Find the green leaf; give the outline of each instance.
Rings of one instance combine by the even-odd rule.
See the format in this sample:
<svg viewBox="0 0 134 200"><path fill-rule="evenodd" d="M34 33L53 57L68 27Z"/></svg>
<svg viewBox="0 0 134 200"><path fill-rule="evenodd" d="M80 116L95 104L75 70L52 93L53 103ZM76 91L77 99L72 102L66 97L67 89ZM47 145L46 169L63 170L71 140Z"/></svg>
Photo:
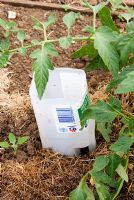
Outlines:
<svg viewBox="0 0 134 200"><path fill-rule="evenodd" d="M121 101L119 99L115 98L112 96L109 98L109 103L112 108L120 112L121 112Z"/></svg>
<svg viewBox="0 0 134 200"><path fill-rule="evenodd" d="M104 172L103 171L95 172L91 170L90 175L91 173L91 175L95 181L95 182L99 182L107 185L111 187L115 188L119 185L118 184L114 179L109 176Z"/></svg>
<svg viewBox="0 0 134 200"><path fill-rule="evenodd" d="M44 31L44 26L42 22L41 22L36 18L32 16L32 20L34 23L34 24L33 28L37 30Z"/></svg>
<svg viewBox="0 0 134 200"><path fill-rule="evenodd" d="M72 37L63 37L59 39L59 43L62 48L68 48L72 43Z"/></svg>
<svg viewBox="0 0 134 200"><path fill-rule="evenodd" d="M41 43L37 40L35 39L30 42L34 45L40 44Z"/></svg>
<svg viewBox="0 0 134 200"><path fill-rule="evenodd" d="M94 6L91 5L91 4L84 0L84 1L81 2L83 6L90 8L96 15L107 3L108 2L102 2Z"/></svg>
<svg viewBox="0 0 134 200"><path fill-rule="evenodd" d="M111 122L117 117L118 113L117 113L106 103L102 100L100 100L100 102L99 100L95 106L91 106L85 111L83 115L83 119L84 121L88 119L95 119L97 123L98 122Z"/></svg>
<svg viewBox="0 0 134 200"><path fill-rule="evenodd" d="M58 56L58 52L57 51L52 43L46 43L44 46L46 53L46 54L56 57Z"/></svg>
<svg viewBox="0 0 134 200"><path fill-rule="evenodd" d="M133 46L134 42L134 32L132 33L128 33L124 35L120 36L120 37L117 41L117 49L119 50L120 54L120 59L122 64L125 65L127 63L129 56L132 52L133 55L134 51L134 44Z"/></svg>
<svg viewBox="0 0 134 200"><path fill-rule="evenodd" d="M10 42L8 38L5 39L0 41L0 51L5 51L9 50L10 44Z"/></svg>
<svg viewBox="0 0 134 200"><path fill-rule="evenodd" d="M25 143L29 138L29 136L22 136L18 138L17 145L21 145Z"/></svg>
<svg viewBox="0 0 134 200"><path fill-rule="evenodd" d="M95 36L94 47L97 49L100 56L109 70L110 71L111 71L114 76L117 76L119 68L119 56L116 49L111 43L116 37L115 35L110 28L106 27L101 27L96 31Z"/></svg>
<svg viewBox="0 0 134 200"><path fill-rule="evenodd" d="M108 157L106 156L98 156L100 157L96 157L95 162L94 162L92 171L95 172L101 171L102 170L108 165L109 161Z"/></svg>
<svg viewBox="0 0 134 200"><path fill-rule="evenodd" d="M0 18L0 26L4 28L5 29L7 25L7 22Z"/></svg>
<svg viewBox="0 0 134 200"><path fill-rule="evenodd" d="M134 71L134 64L131 65L126 68L123 68L123 69L119 75L117 76L119 77L114 78L109 84L107 88L107 91L110 92L112 88L113 88L119 85L122 81L126 79L129 73Z"/></svg>
<svg viewBox="0 0 134 200"><path fill-rule="evenodd" d="M0 147L5 148L9 148L9 146L10 146L8 142L4 141L5 142L0 142Z"/></svg>
<svg viewBox="0 0 134 200"><path fill-rule="evenodd" d="M81 31L94 34L94 32L93 27L89 26L87 26Z"/></svg>
<svg viewBox="0 0 134 200"><path fill-rule="evenodd" d="M124 168L121 164L119 164L116 170L115 170L121 178L127 182L128 182L128 176Z"/></svg>
<svg viewBox="0 0 134 200"><path fill-rule="evenodd" d="M109 155L108 154L109 162L106 168L107 172L109 175L109 176L113 178L115 176L116 172L115 171L118 166L121 162L121 160L120 156L116 155L118 154L113 153Z"/></svg>
<svg viewBox="0 0 134 200"><path fill-rule="evenodd" d="M72 56L74 58L80 58L84 56L88 56L92 58L94 58L97 54L97 52L93 45L89 44L91 45L86 45L82 47L73 53Z"/></svg>
<svg viewBox="0 0 134 200"><path fill-rule="evenodd" d="M67 26L68 30L70 30L70 29L74 24L76 20L79 16L79 14L78 13L70 12L64 16L63 19L64 24Z"/></svg>
<svg viewBox="0 0 134 200"><path fill-rule="evenodd" d="M49 69L53 69L53 64L52 64L50 59L49 59L48 55L55 56L59 55L58 54L53 45L54 44L48 43L47 43L41 48L43 49L38 49L31 53L30 57L36 59L36 60L33 65L34 77L35 82L37 91L38 93L40 100L43 95L46 85L48 81L49 71Z"/></svg>
<svg viewBox="0 0 134 200"><path fill-rule="evenodd" d="M11 22L7 22L7 27L10 29L14 28L16 26L16 22L12 21Z"/></svg>
<svg viewBox="0 0 134 200"><path fill-rule="evenodd" d="M8 139L9 137L9 141L11 144L15 144L16 142L16 138L14 134L13 133L9 133Z"/></svg>
<svg viewBox="0 0 134 200"><path fill-rule="evenodd" d="M134 117L133 117L129 120L128 125L130 130L134 131Z"/></svg>
<svg viewBox="0 0 134 200"><path fill-rule="evenodd" d="M104 139L108 142L110 142L110 138L109 135L111 132L111 123L106 123L108 122L104 123L97 123L97 129L102 135Z"/></svg>
<svg viewBox="0 0 134 200"><path fill-rule="evenodd" d="M9 52L7 52L1 53L0 51L0 68L2 68L6 67L9 63L10 56Z"/></svg>
<svg viewBox="0 0 134 200"><path fill-rule="evenodd" d="M56 13L52 13L48 18L48 21L44 23L44 24L46 28L56 22Z"/></svg>
<svg viewBox="0 0 134 200"><path fill-rule="evenodd" d="M19 29L17 36L18 39L22 44L26 36L24 31L20 30Z"/></svg>
<svg viewBox="0 0 134 200"><path fill-rule="evenodd" d="M134 13L123 13L119 15L121 16L120 17L125 19L127 22L128 24L131 19L134 19Z"/></svg>
<svg viewBox="0 0 134 200"><path fill-rule="evenodd" d="M121 4L124 0L110 0L110 2L113 6L117 5L116 6Z"/></svg>
<svg viewBox="0 0 134 200"><path fill-rule="evenodd" d="M91 60L89 64L88 63L85 69L86 72L89 72L93 70L102 68L107 71L108 70L102 59L98 54L93 60Z"/></svg>
<svg viewBox="0 0 134 200"><path fill-rule="evenodd" d="M24 47L19 48L18 51L22 54L20 55L25 56L27 52L27 49Z"/></svg>
<svg viewBox="0 0 134 200"><path fill-rule="evenodd" d="M81 181L76 189L71 192L69 196L69 200L95 200L93 193L89 187L87 185L86 181L89 175L89 173L87 173L81 180Z"/></svg>
<svg viewBox="0 0 134 200"><path fill-rule="evenodd" d="M110 9L107 7L105 7L100 10L102 11L99 11L99 17L101 21L102 25L106 26L110 28L114 31L117 31L118 33L118 29L115 24L112 18L112 16L110 12Z"/></svg>
<svg viewBox="0 0 134 200"><path fill-rule="evenodd" d="M104 184L99 182L95 182L96 189L99 196L99 200L112 200L111 196L109 192L109 187L105 185Z"/></svg>
<svg viewBox="0 0 134 200"><path fill-rule="evenodd" d="M119 138L115 143L111 145L110 150L114 151L115 152L121 152L125 153L129 150L131 146L134 142L134 138L130 137L126 134L122 134Z"/></svg>
<svg viewBox="0 0 134 200"><path fill-rule="evenodd" d="M130 92L134 92L134 71L128 73L126 78L122 81L120 82L115 92L117 94L121 94Z"/></svg>
<svg viewBox="0 0 134 200"><path fill-rule="evenodd" d="M132 21L128 23L127 26L127 31L131 33L132 32L133 34L134 30L134 21Z"/></svg>

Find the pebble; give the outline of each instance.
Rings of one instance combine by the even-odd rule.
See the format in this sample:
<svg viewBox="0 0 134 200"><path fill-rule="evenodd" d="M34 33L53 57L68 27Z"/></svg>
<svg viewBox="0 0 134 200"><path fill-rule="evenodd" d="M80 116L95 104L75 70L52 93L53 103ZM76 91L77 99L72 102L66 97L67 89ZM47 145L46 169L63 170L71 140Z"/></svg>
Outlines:
<svg viewBox="0 0 134 200"><path fill-rule="evenodd" d="M16 12L12 11L8 11L8 19L15 19L16 17Z"/></svg>

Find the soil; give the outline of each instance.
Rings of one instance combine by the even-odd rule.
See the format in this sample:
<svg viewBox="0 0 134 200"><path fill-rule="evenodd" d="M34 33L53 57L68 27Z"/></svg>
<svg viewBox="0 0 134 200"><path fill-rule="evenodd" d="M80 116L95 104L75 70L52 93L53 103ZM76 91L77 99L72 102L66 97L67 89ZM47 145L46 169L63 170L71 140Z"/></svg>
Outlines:
<svg viewBox="0 0 134 200"><path fill-rule="evenodd" d="M68 199L69 194L78 184L82 176L92 167L92 163L96 156L108 153L108 146L99 134L96 135L97 139L97 147L95 151L78 157L65 157L49 149L42 149L38 130L33 111L29 97L29 87L31 82L32 72L32 60L29 59L29 51L27 56L23 57L19 55L14 55L8 68L1 69L0 88L0 140L6 139L9 133L13 132L16 136L29 135L30 137L29 141L18 149L16 156L11 149L6 150L0 149L0 174L1 178L0 183L0 200L51 200L64 200ZM34 16L40 20L44 21L51 12L38 9L31 9L20 7L14 7L0 4L0 18L7 20L7 11L14 11L18 14L15 20L19 28L23 29L26 33L26 39L25 43L28 44L31 39L40 39L43 37L39 32L32 29L33 24L30 16ZM107 100L109 95L104 93L108 82L111 78L111 73L98 70L87 74L87 79L89 88L90 96L93 102L95 102L99 99ZM58 46L56 47L59 53L59 56L53 59L54 66L59 67L66 67L82 69L86 66L86 59L71 59L71 53L82 46L82 42L79 42L72 45L69 49L65 50L62 49ZM134 186L133 182L134 178L133 167L133 154L130 155L129 176L129 183L124 185L118 199L129 200L134 199ZM65 13L63 12L56 11L57 17L57 23L49 29L51 33L50 38L60 37L66 35L65 27L62 22L62 18ZM88 15L83 15L85 19L79 19L74 27L72 31L74 35L83 35L82 28L92 23L92 17ZM122 98L123 106L132 112L133 103L133 99L132 95L124 95ZM116 122L111 138L115 138L117 132L120 128L120 123ZM18 47L19 43L16 38L12 34L12 47ZM47 0L47 2L52 2L57 3L58 0L51 1ZM119 23L119 27L123 28L123 24ZM73 1L66 1L67 4Z"/></svg>

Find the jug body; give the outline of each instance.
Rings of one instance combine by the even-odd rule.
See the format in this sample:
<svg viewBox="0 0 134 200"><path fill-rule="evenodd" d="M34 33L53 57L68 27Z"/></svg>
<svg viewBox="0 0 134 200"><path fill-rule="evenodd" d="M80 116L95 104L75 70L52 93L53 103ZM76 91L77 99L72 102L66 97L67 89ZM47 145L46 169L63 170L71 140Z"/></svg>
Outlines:
<svg viewBox="0 0 134 200"><path fill-rule="evenodd" d="M83 113L88 106L89 105L89 101L86 78L84 71L76 69L62 68L56 68L52 71L50 71L49 80L45 91L42 99L40 100L37 93L35 86L34 79L32 81L30 88L30 96L36 119L41 139L42 145L45 148L51 148L56 151L64 155L68 155L70 156L79 154L80 149L88 146L90 151L94 149L96 145L95 136L95 120L91 120L87 121L83 129L81 129L81 125L80 121Z"/></svg>

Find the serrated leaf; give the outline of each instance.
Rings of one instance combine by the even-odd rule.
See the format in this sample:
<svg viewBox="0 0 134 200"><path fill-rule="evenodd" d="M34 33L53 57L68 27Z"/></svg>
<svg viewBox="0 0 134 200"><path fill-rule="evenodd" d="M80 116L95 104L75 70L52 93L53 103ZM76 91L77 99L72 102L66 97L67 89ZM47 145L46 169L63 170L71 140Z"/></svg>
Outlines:
<svg viewBox="0 0 134 200"><path fill-rule="evenodd" d="M109 191L109 187L103 184L104 183L96 182L95 184L97 192L99 196L99 200L112 200L112 198Z"/></svg>
<svg viewBox="0 0 134 200"><path fill-rule="evenodd" d="M24 40L26 36L25 32L21 30L19 30L17 34L17 37L20 42L23 43Z"/></svg>
<svg viewBox="0 0 134 200"><path fill-rule="evenodd" d="M29 138L29 136L22 136L18 138L17 145L21 145L25 143Z"/></svg>
<svg viewBox="0 0 134 200"><path fill-rule="evenodd" d="M5 142L0 142L0 147L5 148L9 148L9 146L10 146L8 142L4 141Z"/></svg>
<svg viewBox="0 0 134 200"><path fill-rule="evenodd" d="M7 67L7 66L9 63L10 56L9 52L7 52L1 53L0 51L0 68L2 68Z"/></svg>
<svg viewBox="0 0 134 200"><path fill-rule="evenodd" d="M27 52L27 49L24 47L19 48L18 51L22 54L20 55L25 56Z"/></svg>
<svg viewBox="0 0 134 200"><path fill-rule="evenodd" d="M82 47L73 53L72 56L74 58L80 58L84 56L88 56L92 58L94 58L97 54L97 52L93 45L86 45Z"/></svg>
<svg viewBox="0 0 134 200"><path fill-rule="evenodd" d="M114 109L120 112L121 112L121 101L118 99L112 96L109 98L109 105Z"/></svg>
<svg viewBox="0 0 134 200"><path fill-rule="evenodd" d="M63 37L59 39L59 43L62 48L68 48L72 43L72 37Z"/></svg>
<svg viewBox="0 0 134 200"><path fill-rule="evenodd" d="M93 60L91 60L89 64L88 63L85 69L86 72L89 72L96 69L101 69L102 68L107 71L108 70L102 59L98 54Z"/></svg>
<svg viewBox="0 0 134 200"><path fill-rule="evenodd" d="M56 13L52 13L48 18L48 21L44 23L44 24L46 28L56 22Z"/></svg>
<svg viewBox="0 0 134 200"><path fill-rule="evenodd" d="M106 156L98 156L100 157L96 157L95 162L94 162L92 171L95 172L101 171L102 170L107 166L109 162L109 158Z"/></svg>
<svg viewBox="0 0 134 200"><path fill-rule="evenodd" d="M120 17L125 19L127 22L127 23L132 19L134 18L134 13L123 13L119 15L121 16Z"/></svg>
<svg viewBox="0 0 134 200"><path fill-rule="evenodd" d="M105 173L106 172L100 171L97 172L91 171L90 175L91 173L91 175L95 181L95 182L99 182L107 185L111 187L116 188L118 185L118 183L112 178Z"/></svg>
<svg viewBox="0 0 134 200"><path fill-rule="evenodd" d="M0 51L5 51L9 50L10 44L10 42L8 38L5 39L0 41Z"/></svg>
<svg viewBox="0 0 134 200"><path fill-rule="evenodd" d="M118 76L118 77L113 79L109 84L107 88L107 91L110 92L112 88L117 87L121 82L127 78L127 76L129 73L134 71L134 64L131 65L126 68L123 68L123 69L119 75Z"/></svg>
<svg viewBox="0 0 134 200"><path fill-rule="evenodd" d="M76 20L79 16L79 14L78 13L70 12L64 16L63 19L64 24L67 26L68 30L73 26Z"/></svg>
<svg viewBox="0 0 134 200"><path fill-rule="evenodd" d="M9 133L8 139L9 137L9 141L11 144L15 144L16 142L16 138L14 134L13 133Z"/></svg>
<svg viewBox="0 0 134 200"><path fill-rule="evenodd" d="M133 34L134 30L134 21L132 21L128 23L127 26L127 31L131 33L132 32Z"/></svg>
<svg viewBox="0 0 134 200"><path fill-rule="evenodd" d="M87 26L81 31L94 34L94 32L93 27L89 26Z"/></svg>
<svg viewBox="0 0 134 200"><path fill-rule="evenodd" d="M120 59L122 64L125 65L127 62L130 54L133 53L134 53L134 44L133 46L134 42L134 33L127 33L127 34L120 36L120 37L117 41L117 49L119 50L120 54Z"/></svg>
<svg viewBox="0 0 134 200"><path fill-rule="evenodd" d="M119 57L118 53L116 49L111 43L116 37L115 35L110 28L106 27L101 27L96 31L95 36L94 47L97 49L100 56L109 70L110 71L111 71L114 76L117 76L119 68Z"/></svg>
<svg viewBox="0 0 134 200"><path fill-rule="evenodd" d="M0 18L0 26L4 28L5 29L7 25L7 22Z"/></svg>
<svg viewBox="0 0 134 200"><path fill-rule="evenodd" d="M109 162L106 168L107 172L109 175L109 176L113 178L114 177L116 173L115 170L121 162L121 157L114 153L113 153L109 155L108 154Z"/></svg>
<svg viewBox="0 0 134 200"><path fill-rule="evenodd" d="M37 40L35 39L30 42L34 45L40 44L41 43Z"/></svg>
<svg viewBox="0 0 134 200"><path fill-rule="evenodd" d="M133 131L134 131L134 117L133 117L129 120L128 125L130 130Z"/></svg>
<svg viewBox="0 0 134 200"><path fill-rule="evenodd" d="M36 59L36 60L33 65L34 77L35 82L37 91L38 93L40 100L43 95L46 85L48 81L49 71L49 69L53 69L53 64L52 64L50 59L49 59L48 55L55 56L59 55L57 53L57 52L54 47L53 44L49 43L47 43L41 48L43 49L38 49L31 53L30 57Z"/></svg>
<svg viewBox="0 0 134 200"><path fill-rule="evenodd" d="M117 94L121 94L130 92L134 92L134 71L128 73L126 78L122 81L120 82L115 92Z"/></svg>
<svg viewBox="0 0 134 200"><path fill-rule="evenodd" d="M83 121L87 120L88 119L95 119L97 123L98 122L111 122L117 117L118 113L117 113L106 103L102 100L100 100L100 102L99 100L95 106L91 106L84 112L83 117Z"/></svg>
<svg viewBox="0 0 134 200"><path fill-rule="evenodd" d="M115 170L121 178L127 182L128 182L128 176L124 168L121 164L119 164L116 170Z"/></svg>
<svg viewBox="0 0 134 200"><path fill-rule="evenodd" d="M16 26L16 22L12 21L11 22L7 22L7 27L10 29L14 28Z"/></svg>
<svg viewBox="0 0 134 200"><path fill-rule="evenodd" d="M84 0L84 1L81 2L82 5L89 8L96 14L108 3L106 2L102 2L94 6L91 5L91 4Z"/></svg>
<svg viewBox="0 0 134 200"><path fill-rule="evenodd" d="M32 16L32 20L34 23L34 24L33 28L37 30L44 31L44 26L42 22L41 22L36 18Z"/></svg>
<svg viewBox="0 0 134 200"><path fill-rule="evenodd" d="M97 123L97 129L102 135L104 139L108 142L110 142L110 137L109 136L111 132L111 123L106 123L108 122L104 123Z"/></svg>
<svg viewBox="0 0 134 200"><path fill-rule="evenodd" d="M125 0L110 0L110 2L113 6L118 5L119 5Z"/></svg>
<svg viewBox="0 0 134 200"><path fill-rule="evenodd" d="M118 29L115 24L112 18L112 16L108 7L104 7L100 10L102 11L99 11L99 17L101 21L102 25L106 26L110 28L114 31L118 31Z"/></svg>
<svg viewBox="0 0 134 200"><path fill-rule="evenodd" d="M121 152L125 153L129 150L131 146L134 142L134 138L130 137L126 134L122 134L124 135L121 135L117 141L111 145L110 150L114 151L115 152Z"/></svg>
<svg viewBox="0 0 134 200"><path fill-rule="evenodd" d="M89 175L88 172L81 180L81 181L76 189L71 192L69 196L69 200L95 200L93 193L89 187L87 185L86 181Z"/></svg>

